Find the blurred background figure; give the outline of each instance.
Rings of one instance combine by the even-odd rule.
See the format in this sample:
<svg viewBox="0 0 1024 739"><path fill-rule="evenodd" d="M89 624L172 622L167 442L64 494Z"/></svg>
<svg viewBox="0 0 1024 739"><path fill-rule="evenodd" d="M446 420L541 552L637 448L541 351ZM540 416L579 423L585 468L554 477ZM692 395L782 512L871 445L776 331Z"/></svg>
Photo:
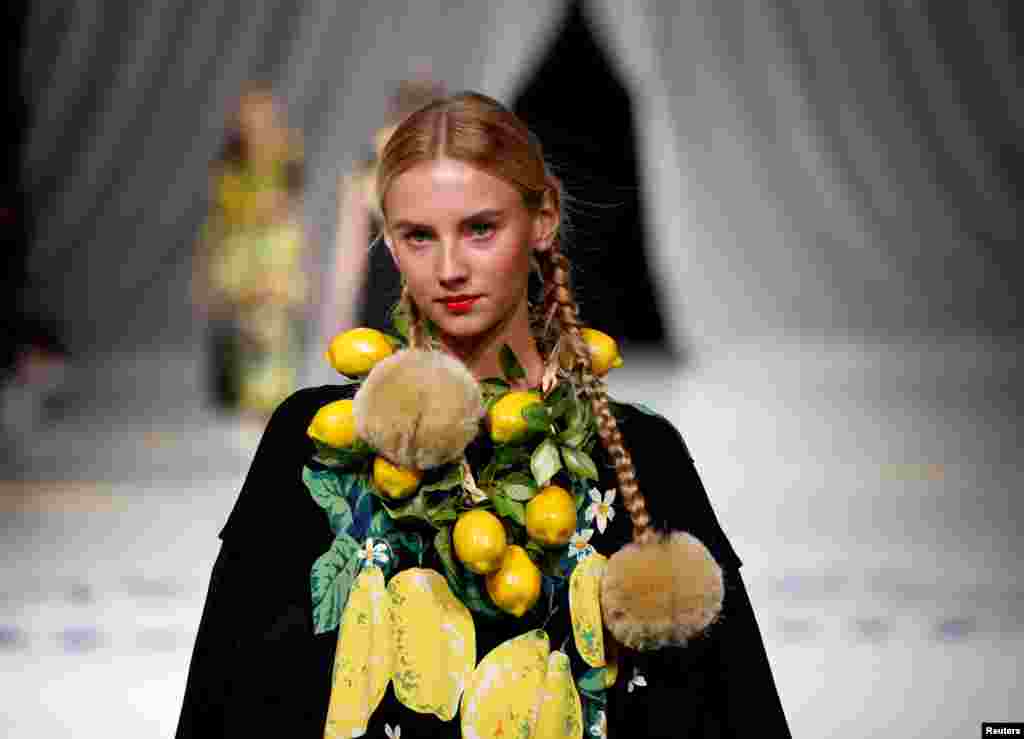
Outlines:
<svg viewBox="0 0 1024 739"><path fill-rule="evenodd" d="M197 245L193 296L198 312L208 319L209 385L216 405L259 417L266 416L297 387L307 309L311 298L304 233L299 217L303 175L301 138L283 124L281 111L268 84L254 83L246 87L231 118L223 148L211 167L211 209Z"/></svg>
<svg viewBox="0 0 1024 739"><path fill-rule="evenodd" d="M326 345L335 334L355 326L366 326L387 331L391 330L390 311L400 297L401 288L399 276L388 250L378 238L381 219L376 200L375 183L377 160L392 132L405 117L447 92L444 84L426 79L412 79L400 82L390 99L388 113L383 125L374 131L372 139L373 149L352 172L338 179L338 220L335 253L328 271L328 280L321 311L321 345Z"/></svg>

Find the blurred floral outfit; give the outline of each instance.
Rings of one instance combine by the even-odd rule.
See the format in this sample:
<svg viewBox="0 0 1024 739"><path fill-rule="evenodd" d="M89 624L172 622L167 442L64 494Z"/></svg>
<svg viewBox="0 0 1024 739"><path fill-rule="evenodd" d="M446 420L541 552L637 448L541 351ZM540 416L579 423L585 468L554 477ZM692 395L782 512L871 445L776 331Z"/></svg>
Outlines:
<svg viewBox="0 0 1024 739"><path fill-rule="evenodd" d="M305 267L305 238L293 204L301 169L301 153L292 149L259 169L245 161L223 162L215 169L213 209L203 233L207 252L206 277L214 309L214 342L217 393L223 404L267 415L296 388L298 368L302 356L305 310L310 298L309 282Z"/></svg>

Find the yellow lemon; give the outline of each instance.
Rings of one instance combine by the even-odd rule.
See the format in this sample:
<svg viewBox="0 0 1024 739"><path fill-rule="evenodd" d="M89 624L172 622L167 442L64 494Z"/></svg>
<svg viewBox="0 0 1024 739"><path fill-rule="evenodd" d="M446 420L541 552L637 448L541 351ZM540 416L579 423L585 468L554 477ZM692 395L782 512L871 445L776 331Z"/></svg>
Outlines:
<svg viewBox="0 0 1024 739"><path fill-rule="evenodd" d="M474 509L460 515L453 529L453 540L456 556L469 569L478 574L486 574L497 570L500 566L507 547L507 539L505 530L499 518L490 512L480 509Z"/></svg>
<svg viewBox="0 0 1024 739"><path fill-rule="evenodd" d="M583 328L580 333L590 350L593 375L603 376L612 368L620 367L623 363L616 341L609 335L591 328Z"/></svg>
<svg viewBox="0 0 1024 739"><path fill-rule="evenodd" d="M547 547L558 547L567 544L575 530L576 520L576 504L572 495L563 488L556 485L548 485L540 490L527 504L525 515L526 530L530 538Z"/></svg>
<svg viewBox="0 0 1024 739"><path fill-rule="evenodd" d="M321 407L314 416L307 430L307 435L311 438L338 449L345 449L354 443L357 437L353 412L353 401L349 399L343 399L326 404Z"/></svg>
<svg viewBox="0 0 1024 739"><path fill-rule="evenodd" d="M373 483L385 496L393 500L399 500L409 497L418 489L423 473L419 470L396 465L378 454L373 461Z"/></svg>
<svg viewBox="0 0 1024 739"><path fill-rule="evenodd" d="M496 443L513 443L522 439L528 431L527 423L521 411L528 406L541 403L542 399L539 393L531 391L512 391L500 398L492 407L488 414L488 422L492 441Z"/></svg>
<svg viewBox="0 0 1024 739"><path fill-rule="evenodd" d="M378 362L394 353L394 347L390 339L383 333L374 329L364 327L352 329L341 333L332 340L325 356L334 368L341 374L352 377L362 376L368 373Z"/></svg>
<svg viewBox="0 0 1024 739"><path fill-rule="evenodd" d="M541 572L530 558L525 549L517 545L509 545L506 550L499 569L485 577L487 591L496 606L507 613L520 617L530 609L538 600L541 590Z"/></svg>

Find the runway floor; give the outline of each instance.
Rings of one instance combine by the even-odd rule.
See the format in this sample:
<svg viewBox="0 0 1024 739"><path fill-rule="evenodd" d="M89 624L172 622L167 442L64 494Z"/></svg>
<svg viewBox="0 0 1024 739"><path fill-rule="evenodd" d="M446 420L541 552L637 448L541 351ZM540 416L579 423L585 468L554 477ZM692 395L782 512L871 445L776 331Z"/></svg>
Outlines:
<svg viewBox="0 0 1024 739"><path fill-rule="evenodd" d="M738 551L794 737L975 737L982 721L1022 720L1019 666L1024 655L1024 586L1019 575L1022 473L1017 461L1020 397L1011 381L1018 357L1015 349L975 345L742 347L720 353L686 372L657 361L631 360L612 380L612 393L652 405L683 431L724 528ZM233 502L260 432L201 408L195 357L182 357L114 358L77 371L82 400L71 412L8 433L0 478L0 695L0 735L12 739L67 736L172 737L219 527Z"/></svg>

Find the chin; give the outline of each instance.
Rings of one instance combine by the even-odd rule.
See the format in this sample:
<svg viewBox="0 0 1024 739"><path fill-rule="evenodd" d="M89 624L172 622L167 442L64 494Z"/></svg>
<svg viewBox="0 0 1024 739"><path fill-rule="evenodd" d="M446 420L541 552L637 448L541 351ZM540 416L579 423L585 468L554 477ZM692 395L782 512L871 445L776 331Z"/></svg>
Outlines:
<svg viewBox="0 0 1024 739"><path fill-rule="evenodd" d="M452 316L445 313L438 316L431 316L431 319L438 328L442 335L462 340L485 334L495 326L496 322L484 315L478 315Z"/></svg>

